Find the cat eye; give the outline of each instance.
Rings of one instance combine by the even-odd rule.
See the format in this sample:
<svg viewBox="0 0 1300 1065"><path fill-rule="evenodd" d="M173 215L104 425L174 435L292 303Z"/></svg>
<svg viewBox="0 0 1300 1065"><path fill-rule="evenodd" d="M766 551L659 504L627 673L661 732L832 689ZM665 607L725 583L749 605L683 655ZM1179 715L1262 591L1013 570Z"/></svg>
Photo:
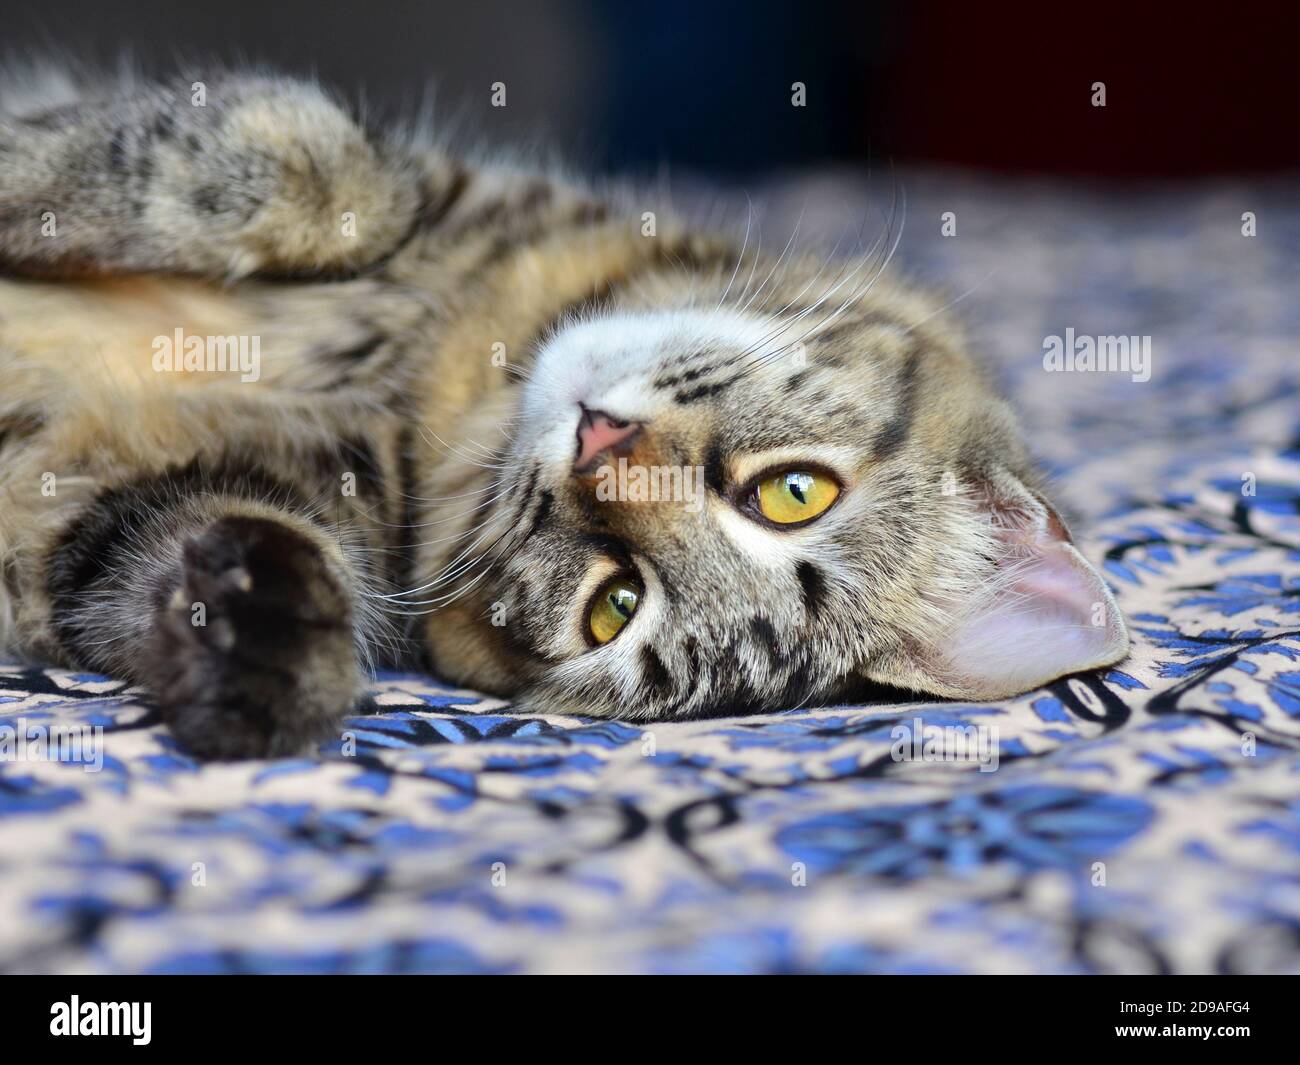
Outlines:
<svg viewBox="0 0 1300 1065"><path fill-rule="evenodd" d="M753 488L753 504L762 517L777 525L792 526L806 523L822 515L836 500L840 493L840 484L827 473L809 470L788 470L765 476Z"/></svg>
<svg viewBox="0 0 1300 1065"><path fill-rule="evenodd" d="M600 589L594 599L588 617L588 626L591 640L598 645L608 643L622 630L631 619L636 610L643 590L635 580L622 575L606 582Z"/></svg>

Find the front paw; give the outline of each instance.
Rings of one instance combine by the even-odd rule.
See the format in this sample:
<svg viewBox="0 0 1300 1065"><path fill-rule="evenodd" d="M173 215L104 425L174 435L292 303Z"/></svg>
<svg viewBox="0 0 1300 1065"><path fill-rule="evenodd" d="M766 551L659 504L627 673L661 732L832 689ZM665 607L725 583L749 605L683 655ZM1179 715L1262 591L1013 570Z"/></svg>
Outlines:
<svg viewBox="0 0 1300 1065"><path fill-rule="evenodd" d="M318 546L306 535L280 521L250 517L221 518L184 543L179 585L156 617L151 660L145 665L149 686L174 734L184 745L202 758L229 759L283 755L302 751L325 735L349 711L361 688L353 637L351 593Z"/></svg>

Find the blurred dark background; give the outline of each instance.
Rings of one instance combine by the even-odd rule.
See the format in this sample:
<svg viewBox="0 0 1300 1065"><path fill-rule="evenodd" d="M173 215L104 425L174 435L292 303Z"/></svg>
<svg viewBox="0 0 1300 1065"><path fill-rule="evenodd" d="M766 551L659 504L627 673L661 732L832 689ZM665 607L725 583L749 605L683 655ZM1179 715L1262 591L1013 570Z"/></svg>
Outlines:
<svg viewBox="0 0 1300 1065"><path fill-rule="evenodd" d="M1300 63L1296 56L1300 17L1281 6L1210 8L1204 5L1004 4L893 2L642 0L423 0L215 0L211 2L70 0L0 1L0 48L19 55L50 48L109 59L127 50L146 66L201 78L207 57L264 61L293 72L313 72L383 109L410 105L436 81L436 114L459 114L490 139L554 144L588 168L648 174L660 168L736 176L826 163L942 163L1009 171L1129 178L1188 176L1300 168ZM507 107L489 106L493 82L507 85ZM1092 84L1106 83L1106 107L1092 107ZM791 106L793 82L806 85L806 107Z"/></svg>

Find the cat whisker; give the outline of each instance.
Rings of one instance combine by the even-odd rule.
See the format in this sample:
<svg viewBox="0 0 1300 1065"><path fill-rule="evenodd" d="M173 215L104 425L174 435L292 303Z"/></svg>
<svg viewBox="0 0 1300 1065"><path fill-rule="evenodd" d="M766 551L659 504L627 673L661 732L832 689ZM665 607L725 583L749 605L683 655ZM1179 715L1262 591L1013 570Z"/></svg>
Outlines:
<svg viewBox="0 0 1300 1065"><path fill-rule="evenodd" d="M774 317L780 318L782 314L801 299L806 292L818 284L826 270L833 262L837 261L835 257L843 240L841 236L820 268L787 303L784 307L774 313ZM777 336L789 325L783 319L775 329L731 359L732 363L739 361L760 348ZM869 216L864 216L859 231L859 236L866 223ZM844 260L841 266L841 270L848 268L849 260Z"/></svg>
<svg viewBox="0 0 1300 1065"><path fill-rule="evenodd" d="M787 242L762 284L738 309L738 313L744 313L772 280L793 248L807 208L806 202L798 217Z"/></svg>
<svg viewBox="0 0 1300 1065"><path fill-rule="evenodd" d="M426 443L430 442L428 437L432 436L443 449L444 453L459 459L469 465L485 469L501 469L506 467L506 463L486 463L471 455L466 454L444 441L426 426L421 426L420 431L421 437L425 439Z"/></svg>
<svg viewBox="0 0 1300 1065"><path fill-rule="evenodd" d="M821 329L827 328L837 320L874 285L892 260L901 239L905 220L905 204L904 200L904 218L877 269L866 281L851 292L832 313L792 341L753 361L746 373L768 364L781 355L802 343L806 338ZM874 251L844 280L838 283L815 304L797 315L783 327L782 332L791 325L817 310L846 282L870 264ZM886 229L873 247L883 247L882 240L887 240L892 230L895 211L891 210Z"/></svg>
<svg viewBox="0 0 1300 1065"><path fill-rule="evenodd" d="M752 200L747 191L745 194L748 206L746 229L741 248L727 285L719 299L715 310L720 310L726 299L738 274L747 249L754 217L754 209Z"/></svg>
<svg viewBox="0 0 1300 1065"><path fill-rule="evenodd" d="M474 540L470 543L427 582L418 586L383 598L400 599L413 594L431 590L457 578L460 574L476 565L483 555L474 556L465 562L466 556L471 554L488 533L488 527L497 515L490 515L485 521L461 534L461 539L474 535ZM498 536L489 549L502 538Z"/></svg>

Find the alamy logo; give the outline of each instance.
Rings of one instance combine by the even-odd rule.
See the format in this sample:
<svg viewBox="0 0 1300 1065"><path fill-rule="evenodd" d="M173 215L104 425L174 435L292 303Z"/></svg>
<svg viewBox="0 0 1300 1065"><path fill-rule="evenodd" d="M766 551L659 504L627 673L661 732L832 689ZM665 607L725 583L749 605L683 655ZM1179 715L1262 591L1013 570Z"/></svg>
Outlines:
<svg viewBox="0 0 1300 1065"><path fill-rule="evenodd" d="M1043 368L1049 372L1119 372L1131 374L1132 380L1137 383L1149 381L1151 373L1151 336L1104 336L1076 335L1074 328L1066 328L1064 337L1052 334L1044 339Z"/></svg>
<svg viewBox="0 0 1300 1065"><path fill-rule="evenodd" d="M85 772L99 772L103 766L103 727L69 723L34 723L23 717L19 717L0 725L0 762L22 762L55 761L65 764L81 765Z"/></svg>
<svg viewBox="0 0 1300 1065"><path fill-rule="evenodd" d="M605 465L597 470L596 498L601 501L638 502L672 501L685 503L687 511L696 512L702 509L704 502L704 471L702 466L653 466L629 465L627 458L619 458L617 466Z"/></svg>
<svg viewBox="0 0 1300 1065"><path fill-rule="evenodd" d="M54 1002L51 1007L50 1034L56 1036L131 1036L134 1045L148 1045L151 1040L151 1003L103 1002L81 1002L78 996L73 995L70 1002Z"/></svg>
<svg viewBox="0 0 1300 1065"><path fill-rule="evenodd" d="M898 724L891 731L891 759L896 762L957 762L978 764L980 772L995 772L1000 764L999 738L996 726L972 725L926 725L921 718L914 718L910 724Z"/></svg>
<svg viewBox="0 0 1300 1065"><path fill-rule="evenodd" d="M239 372L241 381L248 383L257 381L260 377L260 335L187 335L179 326L173 334L156 336L152 342L153 356L152 365L155 372L199 373Z"/></svg>

